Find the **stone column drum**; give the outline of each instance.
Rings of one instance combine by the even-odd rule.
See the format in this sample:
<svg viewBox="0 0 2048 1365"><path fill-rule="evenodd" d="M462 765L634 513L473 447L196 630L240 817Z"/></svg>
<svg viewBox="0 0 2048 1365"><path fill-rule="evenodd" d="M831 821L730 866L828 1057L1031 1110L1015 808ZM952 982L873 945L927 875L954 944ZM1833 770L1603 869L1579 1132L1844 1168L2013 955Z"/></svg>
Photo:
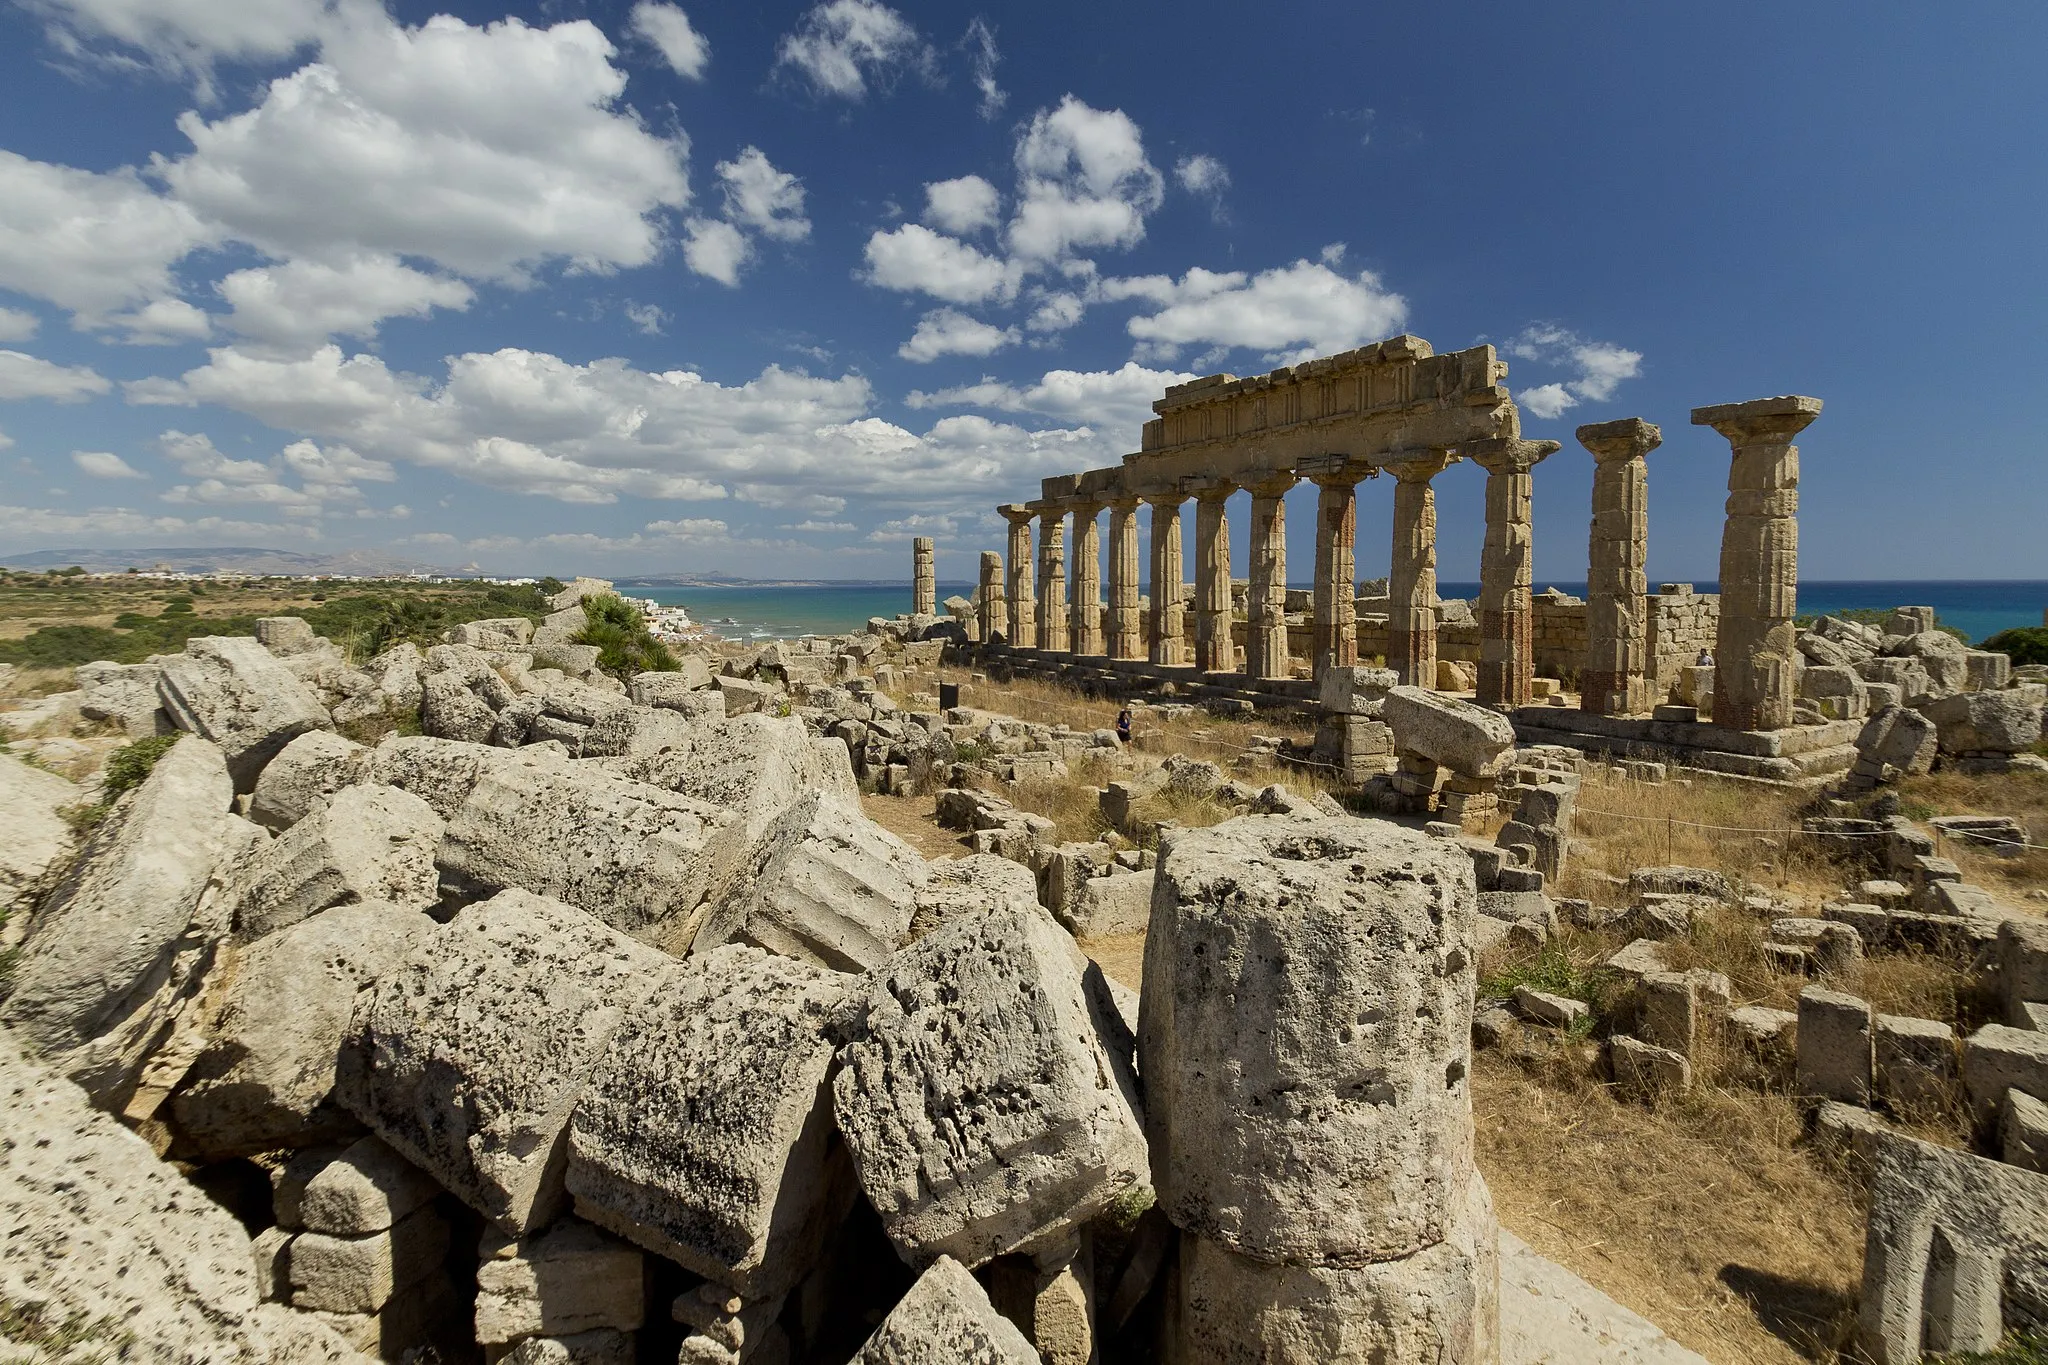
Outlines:
<svg viewBox="0 0 2048 1365"><path fill-rule="evenodd" d="M1434 689L1436 682L1437 647L1436 582L1436 519L1432 479L1458 458L1447 451L1427 451L1388 464L1397 479L1394 501L1393 540L1389 587L1390 605L1388 666L1395 671L1403 685Z"/></svg>
<svg viewBox="0 0 2048 1365"><path fill-rule="evenodd" d="M1161 665L1182 665L1186 664L1184 608L1182 590L1184 577L1183 552L1182 500L1176 495L1145 499L1152 510L1151 527L1151 583L1150 662Z"/></svg>
<svg viewBox="0 0 2048 1365"><path fill-rule="evenodd" d="M1136 499L1125 499L1110 503L1110 519L1108 643L1111 658L1135 660L1145 658L1144 627L1140 610L1140 563Z"/></svg>
<svg viewBox="0 0 2048 1365"><path fill-rule="evenodd" d="M1474 1166L1469 1071L1477 907L1471 862L1456 845L1388 824L1342 819L1242 819L1172 834L1158 862L1138 1034L1157 1207L1181 1231L1177 1315L1163 1358L1172 1365L1239 1361L1281 1365L1489 1365L1497 1360L1498 1233L1485 1187Z"/></svg>
<svg viewBox="0 0 2048 1365"><path fill-rule="evenodd" d="M1099 504L1083 504L1074 509L1073 570L1070 581L1070 650L1077 655L1100 655L1104 653L1100 583L1101 571L1101 551L1099 531Z"/></svg>
<svg viewBox="0 0 2048 1365"><path fill-rule="evenodd" d="M1041 573L1038 604L1038 647L1045 651L1066 652L1069 646L1063 509L1051 508L1040 511L1040 539Z"/></svg>
<svg viewBox="0 0 2048 1365"><path fill-rule="evenodd" d="M1532 471L1535 465L1560 448L1559 442L1505 438L1464 446L1460 452L1486 469L1485 536L1482 552L1480 602L1481 646L1476 701L1483 706L1512 707L1529 704L1533 695L1533 624L1531 594L1533 578Z"/></svg>
<svg viewBox="0 0 2048 1365"><path fill-rule="evenodd" d="M1019 504L1006 504L996 509L1008 522L1008 579L1006 597L1008 625L1008 642L1012 647L1031 648L1036 646L1035 595L1031 535L1033 515L1027 507Z"/></svg>
<svg viewBox="0 0 2048 1365"><path fill-rule="evenodd" d="M1233 486L1219 482L1197 491L1196 667L1203 672L1231 672L1236 664L1231 615L1231 573L1229 537L1225 507Z"/></svg>
<svg viewBox="0 0 2048 1365"><path fill-rule="evenodd" d="M979 563L979 619L981 639L985 644L1009 629L1004 577L1004 562L1001 554L994 551L981 551Z"/></svg>
<svg viewBox="0 0 2048 1365"><path fill-rule="evenodd" d="M1286 589L1286 535L1284 494L1297 482L1293 475L1278 475L1248 485L1253 495L1250 535L1250 575L1246 669L1251 676L1261 678L1285 678L1291 676L1285 609Z"/></svg>
<svg viewBox="0 0 2048 1365"><path fill-rule="evenodd" d="M934 615L937 609L935 562L935 543L933 538L919 537L913 539L914 578L913 606L913 615Z"/></svg>
<svg viewBox="0 0 2048 1365"><path fill-rule="evenodd" d="M1729 441L1733 450L1720 563L1720 613L1715 653L1714 723L1738 730L1774 730L1792 725L1801 656L1796 646L1797 516L1798 452L1791 440L1820 414L1822 401L1809 396L1783 396L1692 410L1691 423L1711 426Z"/></svg>
<svg viewBox="0 0 2048 1365"><path fill-rule="evenodd" d="M1355 561L1356 515L1356 481L1338 476L1317 479L1318 505L1314 579L1313 669L1318 682L1332 668L1350 668L1357 664Z"/></svg>
<svg viewBox="0 0 2048 1365"><path fill-rule="evenodd" d="M1645 677L1647 665L1647 454L1661 444L1661 429L1637 417L1578 427L1575 437L1596 458L1589 537L1587 657L1579 682L1581 710L1594 714L1627 715L1647 710L1652 701Z"/></svg>

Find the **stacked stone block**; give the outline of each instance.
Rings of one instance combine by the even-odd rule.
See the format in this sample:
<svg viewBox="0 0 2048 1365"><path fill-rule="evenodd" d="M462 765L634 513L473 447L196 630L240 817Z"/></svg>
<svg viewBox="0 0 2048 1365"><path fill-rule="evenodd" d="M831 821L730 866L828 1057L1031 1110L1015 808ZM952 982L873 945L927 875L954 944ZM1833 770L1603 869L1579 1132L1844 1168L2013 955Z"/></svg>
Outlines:
<svg viewBox="0 0 2048 1365"><path fill-rule="evenodd" d="M1597 714L1628 715L1646 711L1650 700L1645 682L1648 631L1645 616L1647 536L1647 454L1661 444L1661 430L1639 418L1581 426L1575 435L1596 460L1589 548L1588 651L1580 679L1581 709Z"/></svg>
<svg viewBox="0 0 2048 1365"><path fill-rule="evenodd" d="M937 608L935 561L935 541L929 537L916 537L913 541L913 615L926 616L935 615Z"/></svg>

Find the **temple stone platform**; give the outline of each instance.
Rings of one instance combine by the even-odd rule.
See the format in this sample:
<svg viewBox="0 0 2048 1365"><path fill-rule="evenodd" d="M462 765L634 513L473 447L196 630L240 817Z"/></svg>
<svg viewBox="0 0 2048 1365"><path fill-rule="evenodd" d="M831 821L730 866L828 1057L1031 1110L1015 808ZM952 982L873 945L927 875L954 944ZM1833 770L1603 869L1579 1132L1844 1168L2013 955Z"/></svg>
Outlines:
<svg viewBox="0 0 2048 1365"><path fill-rule="evenodd" d="M1258 678L1241 671L1205 671L1193 664L1158 664L1146 661L987 645L978 647L978 659L985 668L1007 669L1016 676L1059 682L1116 698L1159 697L1165 684L1176 684L1173 700L1197 703L1217 701L1240 702L1259 710L1285 710L1321 713L1317 684L1307 679Z"/></svg>
<svg viewBox="0 0 2048 1365"><path fill-rule="evenodd" d="M1736 730L1707 722L1593 714L1571 707L1523 706L1509 713L1519 741L1531 744L1557 744L1614 757L1669 761L1687 767L1736 776L1796 783L1821 782L1848 770L1857 756L1853 743L1863 724L1862 720L1842 720L1763 731Z"/></svg>

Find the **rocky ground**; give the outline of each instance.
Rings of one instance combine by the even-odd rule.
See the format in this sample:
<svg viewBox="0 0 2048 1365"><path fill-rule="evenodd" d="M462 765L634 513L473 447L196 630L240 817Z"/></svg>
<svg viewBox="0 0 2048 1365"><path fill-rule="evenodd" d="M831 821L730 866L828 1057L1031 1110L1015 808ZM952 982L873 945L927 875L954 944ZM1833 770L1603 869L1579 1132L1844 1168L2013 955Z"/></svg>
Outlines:
<svg viewBox="0 0 2048 1365"><path fill-rule="evenodd" d="M1486 713L1359 671L1347 713L1391 728L1404 774L1445 769L1464 819L1358 817L1309 732L1147 707L1127 749L1099 704L980 682L942 711L936 672L958 637L945 621L879 621L853 637L688 653L677 671L613 678L575 638L593 582L578 580L544 618L470 621L437 645L354 660L291 617L139 664L82 667L75 686L0 713L20 757L0 759L8 991L0 1008L10 1249L0 1287L0 1335L42 1358L612 1361L1681 1360L1698 1358L1558 1264L1569 1263L1715 1360L1763 1360L1803 1331L1804 1355L1830 1350L1854 1316L1863 1204L1893 1212L1937 1184L1955 1205L2037 1192L2043 946L2021 884L1940 856L1936 838L1976 848L2008 826L1935 824L1856 807L1781 811L1776 865L1696 856L1696 837L1617 874L1620 818L1694 790L1504 738ZM2016 1268L2040 1264L2040 1227L2021 1218L1971 1232ZM1657 1175L1686 1146L1721 1163ZM1362 793L1386 807L1414 800L1397 784ZM1889 1303L1910 1267L1862 1296ZM1495 1204L1538 1250L1495 1230ZM1776 1246L1758 1229L1776 1197Z"/></svg>

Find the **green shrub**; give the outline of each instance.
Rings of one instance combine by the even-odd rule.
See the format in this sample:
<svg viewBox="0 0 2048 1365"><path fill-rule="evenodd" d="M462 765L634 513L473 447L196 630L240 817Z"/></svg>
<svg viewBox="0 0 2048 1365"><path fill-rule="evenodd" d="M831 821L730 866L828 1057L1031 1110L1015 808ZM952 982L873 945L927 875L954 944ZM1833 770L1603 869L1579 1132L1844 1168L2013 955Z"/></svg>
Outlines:
<svg viewBox="0 0 2048 1365"><path fill-rule="evenodd" d="M637 672L674 671L679 664L667 646L652 636L640 611L615 594L601 594L584 598L582 604L589 623L573 637L573 643L598 646L599 652L598 667L624 680Z"/></svg>
<svg viewBox="0 0 2048 1365"><path fill-rule="evenodd" d="M102 789L102 799L109 803L147 779L157 762L181 738L182 732L174 731L168 734L136 741L114 751L107 762Z"/></svg>
<svg viewBox="0 0 2048 1365"><path fill-rule="evenodd" d="M1978 646L1983 649L2007 654L2014 665L2048 664L2048 626L2009 629L1993 635Z"/></svg>
<svg viewBox="0 0 2048 1365"><path fill-rule="evenodd" d="M544 596L551 598L564 590L565 586L560 580L552 576L545 576L537 583L537 590Z"/></svg>
<svg viewBox="0 0 2048 1365"><path fill-rule="evenodd" d="M1927 1357L1932 1365L2048 1365L2048 1335L2030 1331L2022 1331L2008 1337L1994 1352L1944 1354Z"/></svg>

